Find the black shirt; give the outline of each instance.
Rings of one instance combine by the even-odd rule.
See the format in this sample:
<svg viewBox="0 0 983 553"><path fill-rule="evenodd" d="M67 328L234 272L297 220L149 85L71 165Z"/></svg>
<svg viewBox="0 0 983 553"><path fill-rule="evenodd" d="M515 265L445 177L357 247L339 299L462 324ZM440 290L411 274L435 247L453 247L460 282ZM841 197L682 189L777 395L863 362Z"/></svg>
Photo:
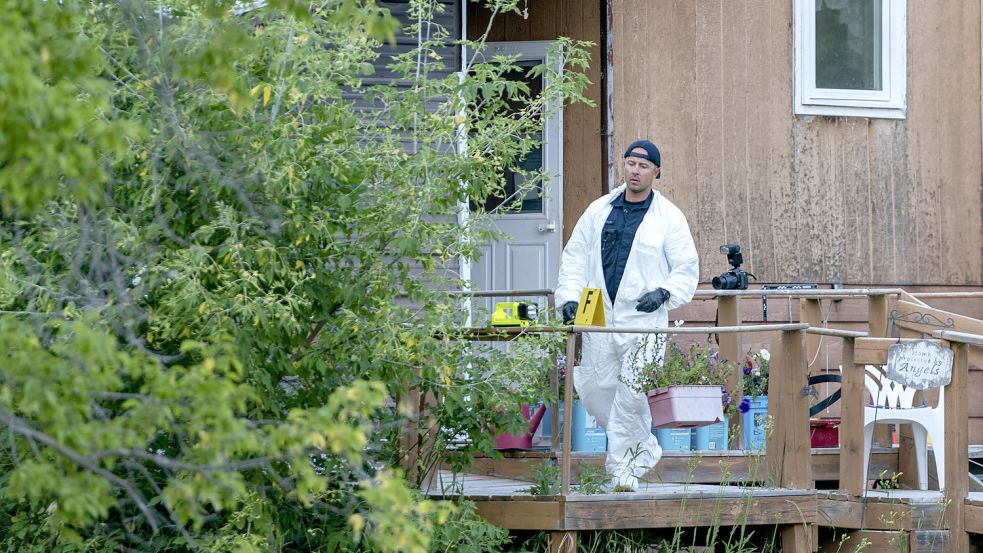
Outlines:
<svg viewBox="0 0 983 553"><path fill-rule="evenodd" d="M651 191L649 195L643 202L632 202L624 200L624 191L610 202L612 209L602 229L601 242L601 257L606 287L610 298L614 302L625 268L635 235L639 226L651 204L655 193Z"/></svg>

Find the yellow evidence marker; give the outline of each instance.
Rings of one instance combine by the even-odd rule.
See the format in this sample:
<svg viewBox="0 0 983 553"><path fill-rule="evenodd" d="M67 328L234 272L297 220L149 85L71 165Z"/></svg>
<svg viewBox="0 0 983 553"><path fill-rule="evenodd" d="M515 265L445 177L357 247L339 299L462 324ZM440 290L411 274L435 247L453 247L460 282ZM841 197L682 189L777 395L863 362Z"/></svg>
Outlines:
<svg viewBox="0 0 983 553"><path fill-rule="evenodd" d="M605 322L603 296L602 290L598 288L585 288L582 293L581 299L578 306L578 311L575 319L574 324L578 326L605 326Z"/></svg>

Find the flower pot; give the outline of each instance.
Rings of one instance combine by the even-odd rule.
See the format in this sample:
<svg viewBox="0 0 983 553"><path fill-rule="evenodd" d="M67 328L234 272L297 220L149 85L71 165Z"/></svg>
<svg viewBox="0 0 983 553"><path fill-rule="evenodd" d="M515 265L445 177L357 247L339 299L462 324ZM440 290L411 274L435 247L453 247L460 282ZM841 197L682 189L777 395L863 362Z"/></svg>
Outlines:
<svg viewBox="0 0 983 553"><path fill-rule="evenodd" d="M602 452L606 451L606 435L603 428L599 427L594 417L589 416L580 400L575 400L572 414L571 435L571 451L581 451ZM552 430L551 415L553 407L549 406L544 417L542 435L544 439L552 436ZM561 443L563 435L562 429L564 413L564 403L561 399L558 403L559 430Z"/></svg>
<svg viewBox="0 0 983 553"><path fill-rule="evenodd" d="M697 451L716 450L726 450L728 443L728 431L727 420L705 426L692 429L692 449Z"/></svg>
<svg viewBox="0 0 983 553"><path fill-rule="evenodd" d="M687 451L691 450L692 438L692 430L688 428L662 428L660 429L654 429L653 433L664 451Z"/></svg>
<svg viewBox="0 0 983 553"><path fill-rule="evenodd" d="M652 427L657 428L691 428L704 426L724 420L721 387L717 385L676 385L647 392L648 400L652 416Z"/></svg>
<svg viewBox="0 0 983 553"><path fill-rule="evenodd" d="M750 409L746 412L742 413L742 420L744 433L743 448L749 450L759 450L765 448L768 396L758 396L750 398Z"/></svg>

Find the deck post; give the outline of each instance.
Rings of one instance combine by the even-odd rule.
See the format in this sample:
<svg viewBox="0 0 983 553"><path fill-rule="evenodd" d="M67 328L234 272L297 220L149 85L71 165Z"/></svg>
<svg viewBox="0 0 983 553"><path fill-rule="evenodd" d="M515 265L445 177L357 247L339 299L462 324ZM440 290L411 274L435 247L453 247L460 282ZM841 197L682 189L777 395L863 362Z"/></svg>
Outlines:
<svg viewBox="0 0 983 553"><path fill-rule="evenodd" d="M739 326L741 322L739 303L740 297L736 296L717 297L718 309L718 326ZM740 333L717 334L721 355L726 361L739 362L742 358ZM725 388L735 405L740 403L743 397L742 382L742 374L740 370L736 370L729 376ZM743 443L743 431L741 421L741 414L732 415L728 422L730 439L729 448L734 449L739 449Z"/></svg>
<svg viewBox="0 0 983 553"><path fill-rule="evenodd" d="M551 531L550 536L549 545L550 553L576 553L578 544L578 536L576 531Z"/></svg>
<svg viewBox="0 0 983 553"><path fill-rule="evenodd" d="M965 525L965 502L969 491L968 468L968 344L952 343L954 355L951 383L944 388L945 400L944 424L945 432L945 467L936 469L944 471L946 485L944 491L946 504L944 514L945 521L950 533L950 538L948 550L957 553L967 553L969 549L969 540Z"/></svg>
<svg viewBox="0 0 983 553"><path fill-rule="evenodd" d="M775 483L781 486L808 489L812 486L809 429L809 396L801 393L807 385L806 362L803 349L804 333L801 329L776 333L772 343L773 353L770 372L769 397L773 398L774 412L769 417L773 426L771 434L767 438L767 459L770 475L776 479Z"/></svg>
<svg viewBox="0 0 983 553"><path fill-rule="evenodd" d="M823 322L821 310L821 299L817 298L800 298L800 321L807 323L812 327L823 328ZM820 346L822 340L822 336L809 333L806 337L806 358L809 364L808 372L809 376L815 374L819 371L813 371L812 365L817 358Z"/></svg>
<svg viewBox="0 0 983 553"><path fill-rule="evenodd" d="M888 303L888 296L883 294L868 295L868 332L871 337L888 337L888 320L889 316Z"/></svg>
<svg viewBox="0 0 983 553"><path fill-rule="evenodd" d="M843 338L843 362L841 392L841 423L839 429L840 451L840 465L839 470L840 488L852 496L861 496L866 485L866 475L862 474L864 463L863 455L864 451L863 429L864 415L863 409L864 399L864 366L854 362L855 339L851 338Z"/></svg>
<svg viewBox="0 0 983 553"><path fill-rule="evenodd" d="M570 471L571 467L572 416L573 408L573 390L574 368L576 361L576 332L571 331L567 334L563 398L564 402L563 440L561 458L561 494L565 496L569 494L571 479Z"/></svg>
<svg viewBox="0 0 983 553"><path fill-rule="evenodd" d="M803 345L805 334L802 330L777 332L772 342L772 356L769 388L770 406L774 405L774 413L769 418L773 425L772 432L767 436L766 459L768 474L776 479L776 484L785 487L809 489L813 486L811 468L809 433L808 396L800 393L807 385L807 362ZM790 525L782 528L783 551L813 551L812 529L808 523L795 524L792 520Z"/></svg>

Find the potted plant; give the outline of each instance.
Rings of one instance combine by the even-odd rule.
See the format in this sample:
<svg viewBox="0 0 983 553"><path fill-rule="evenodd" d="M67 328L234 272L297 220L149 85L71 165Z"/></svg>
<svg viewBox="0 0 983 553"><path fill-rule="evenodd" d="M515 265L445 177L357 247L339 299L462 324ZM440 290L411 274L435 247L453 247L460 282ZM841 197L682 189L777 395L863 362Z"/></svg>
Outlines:
<svg viewBox="0 0 983 553"><path fill-rule="evenodd" d="M628 384L633 390L647 394L655 428L688 428L701 427L724 420L723 405L730 400L722 386L733 366L720 360L718 353L711 348L691 345L687 351L674 342L665 347L664 361L657 359L655 363L643 364L633 383Z"/></svg>
<svg viewBox="0 0 983 553"><path fill-rule="evenodd" d="M761 449L765 446L768 399L768 387L770 364L770 353L765 348L755 354L748 351L742 363L742 388L744 397L738 407L741 414L744 431L744 449Z"/></svg>

